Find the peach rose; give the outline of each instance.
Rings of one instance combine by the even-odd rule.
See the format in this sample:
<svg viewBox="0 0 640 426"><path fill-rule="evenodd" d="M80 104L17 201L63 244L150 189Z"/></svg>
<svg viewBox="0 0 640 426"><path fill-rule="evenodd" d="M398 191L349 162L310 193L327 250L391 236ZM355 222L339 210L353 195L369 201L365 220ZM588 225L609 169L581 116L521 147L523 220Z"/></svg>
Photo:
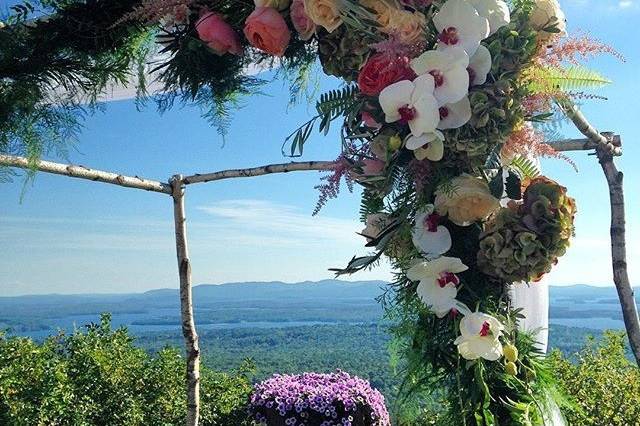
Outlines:
<svg viewBox="0 0 640 426"><path fill-rule="evenodd" d="M412 12L404 10L399 10L392 14L388 29L384 32L390 32L395 34L402 43L409 44L414 44L425 40L426 17L420 12Z"/></svg>
<svg viewBox="0 0 640 426"><path fill-rule="evenodd" d="M227 53L231 53L235 55L240 55L244 52L238 35L229 24L224 21L222 17L214 13L210 12L201 16L195 25L196 30L200 39L204 42L218 55L223 55Z"/></svg>
<svg viewBox="0 0 640 426"><path fill-rule="evenodd" d="M305 9L304 0L293 0L290 10L290 14L293 25L302 40L309 40L316 31L316 25L308 16Z"/></svg>
<svg viewBox="0 0 640 426"><path fill-rule="evenodd" d="M371 10L375 12L376 16L376 20L381 27L384 32L389 32L391 28L391 24L392 16L400 10L393 6L388 2L384 0L361 0L360 4Z"/></svg>
<svg viewBox="0 0 640 426"><path fill-rule="evenodd" d="M250 44L255 47L267 53L277 56L283 56L290 40L290 32L284 19L276 9L268 7L257 7L249 16L245 22L244 33Z"/></svg>
<svg viewBox="0 0 640 426"><path fill-rule="evenodd" d="M339 0L304 0L305 10L310 19L317 25L324 27L328 32L332 32L343 23L340 13L340 4Z"/></svg>
<svg viewBox="0 0 640 426"><path fill-rule="evenodd" d="M448 215L449 220L458 225L463 226L467 226L479 220L483 220L500 207L499 200L492 195L488 185L483 179L464 174L453 179L446 189L442 188L437 190L434 205L438 214L443 215Z"/></svg>

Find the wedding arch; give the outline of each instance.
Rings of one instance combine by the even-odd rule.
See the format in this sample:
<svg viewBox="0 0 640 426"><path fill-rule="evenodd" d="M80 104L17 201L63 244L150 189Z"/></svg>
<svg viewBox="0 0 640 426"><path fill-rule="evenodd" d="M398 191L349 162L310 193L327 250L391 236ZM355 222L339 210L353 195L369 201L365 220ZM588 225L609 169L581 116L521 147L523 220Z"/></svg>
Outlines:
<svg viewBox="0 0 640 426"><path fill-rule="evenodd" d="M342 178L362 186L363 237L372 253L352 259L335 274L349 274L374 266L383 255L389 259L397 276L382 300L405 358L405 393L438 385L448 397L452 413L465 424L540 424L548 416L553 380L534 334L520 326L527 312L514 305L510 292L515 282L537 282L568 249L576 206L564 187L541 175L534 158L541 156L565 158L562 151L594 150L610 187L612 267L632 352L640 362L640 326L626 267L622 174L612 160L622 154L620 136L596 131L577 108L575 101L594 97L587 91L607 81L597 73L578 66L578 60L598 53L618 54L611 47L585 38L573 39L566 36L564 14L555 0L444 0L226 0L172 0L39 1L47 15L27 1L15 7L7 23L0 25L0 165L40 171L161 193L172 197L180 288L182 326L187 356L188 425L199 424L199 346L193 311L184 193L189 185L225 179L321 169L331 174L321 202L334 195ZM299 156L314 128L327 134L332 123L339 119L342 153L336 161L293 162L186 176L175 174L167 183L39 159L47 143L65 139L77 124L77 113L94 105L113 83L126 88L134 78L140 101L144 99L148 81L160 90L154 97L162 111L177 102L196 103L222 134L236 98L259 91L259 70L274 67L292 80L292 97L299 96L318 57L325 73L344 79L344 86L321 96L316 106L317 114L291 134L285 143L291 156ZM545 142L545 132L561 114L568 118L586 138Z"/></svg>

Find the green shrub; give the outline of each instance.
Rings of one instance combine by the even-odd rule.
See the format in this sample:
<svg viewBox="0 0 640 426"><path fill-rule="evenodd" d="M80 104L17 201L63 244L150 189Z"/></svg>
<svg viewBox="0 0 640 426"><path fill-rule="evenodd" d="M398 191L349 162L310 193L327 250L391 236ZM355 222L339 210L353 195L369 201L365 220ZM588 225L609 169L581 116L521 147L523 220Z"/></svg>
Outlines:
<svg viewBox="0 0 640 426"><path fill-rule="evenodd" d="M0 425L20 426L51 425L96 426L175 425L182 424L186 411L186 399L184 387L184 359L176 349L163 349L152 357L143 350L134 346L132 338L124 328L112 330L109 315L104 315L100 324L87 326L86 332L76 332L70 336L60 335L51 337L40 345L26 338L0 336ZM245 371L234 374L215 372L203 366L201 370L201 424L214 426L240 426L246 424L246 404L252 388Z"/></svg>
<svg viewBox="0 0 640 426"><path fill-rule="evenodd" d="M625 356L625 333L605 332L602 342L597 346L595 339L590 339L585 349L576 354L576 360L566 359L558 350L551 355L556 375L562 389L571 400L574 406L564 410L568 423L573 426L627 426L640 425L640 369Z"/></svg>

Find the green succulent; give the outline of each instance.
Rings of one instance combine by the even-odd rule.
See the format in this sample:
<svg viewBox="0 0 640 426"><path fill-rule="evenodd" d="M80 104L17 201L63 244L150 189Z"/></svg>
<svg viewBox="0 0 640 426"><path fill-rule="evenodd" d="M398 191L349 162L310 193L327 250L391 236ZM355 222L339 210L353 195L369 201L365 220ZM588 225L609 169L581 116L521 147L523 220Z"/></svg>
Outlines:
<svg viewBox="0 0 640 426"><path fill-rule="evenodd" d="M342 78L348 82L356 80L360 69L364 64L368 57L370 52L369 42L363 35L353 31L347 31L346 26L342 26L330 33L323 31L319 34L318 48L319 56L323 69L326 74Z"/></svg>
<svg viewBox="0 0 640 426"><path fill-rule="evenodd" d="M559 257L565 253L574 231L573 219L576 211L574 200L566 195L566 189L548 178L540 177L532 181L525 191L522 204L514 208L503 208L494 217L481 236L478 255L478 265L484 273L510 282L538 280L543 275L549 272Z"/></svg>

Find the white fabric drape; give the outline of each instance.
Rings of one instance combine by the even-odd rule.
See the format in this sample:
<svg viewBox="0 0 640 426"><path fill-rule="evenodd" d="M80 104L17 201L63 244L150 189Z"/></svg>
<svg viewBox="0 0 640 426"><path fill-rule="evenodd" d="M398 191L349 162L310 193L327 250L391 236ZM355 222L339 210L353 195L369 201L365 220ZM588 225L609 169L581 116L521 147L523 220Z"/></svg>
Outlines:
<svg viewBox="0 0 640 426"><path fill-rule="evenodd" d="M526 317L519 324L519 329L529 332L534 334L536 340L539 344L539 348L546 353L548 346L549 306L549 287L546 277L539 282L533 283L516 283L510 287L509 296L511 300L513 308L523 308L522 314ZM545 415L545 426L565 426L566 424L557 404L549 398L547 402L548 411Z"/></svg>
<svg viewBox="0 0 640 426"><path fill-rule="evenodd" d="M542 281L534 283L517 283L512 286L509 293L513 308L522 308L525 319L520 322L520 329L534 334L541 350L546 353L548 345L549 305L549 289L547 279L544 277Z"/></svg>

